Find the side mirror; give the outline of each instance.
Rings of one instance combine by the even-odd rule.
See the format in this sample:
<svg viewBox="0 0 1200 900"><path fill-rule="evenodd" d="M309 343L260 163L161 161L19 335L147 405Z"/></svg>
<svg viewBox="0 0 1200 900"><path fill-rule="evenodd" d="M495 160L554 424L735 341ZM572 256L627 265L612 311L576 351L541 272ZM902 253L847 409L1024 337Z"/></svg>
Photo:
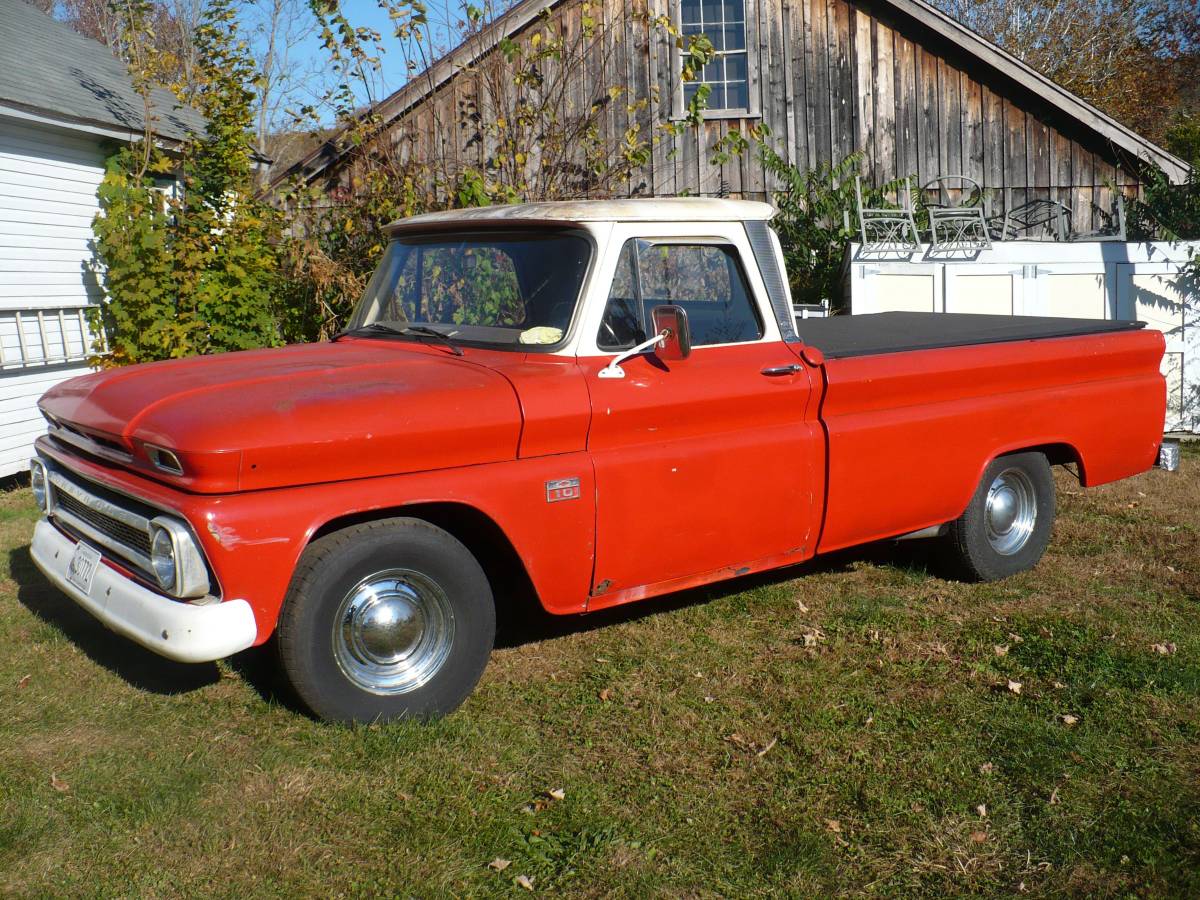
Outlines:
<svg viewBox="0 0 1200 900"><path fill-rule="evenodd" d="M653 308L651 315L655 332L662 336L656 352L663 360L676 361L687 359L691 352L690 330L686 310L676 305L661 305Z"/></svg>

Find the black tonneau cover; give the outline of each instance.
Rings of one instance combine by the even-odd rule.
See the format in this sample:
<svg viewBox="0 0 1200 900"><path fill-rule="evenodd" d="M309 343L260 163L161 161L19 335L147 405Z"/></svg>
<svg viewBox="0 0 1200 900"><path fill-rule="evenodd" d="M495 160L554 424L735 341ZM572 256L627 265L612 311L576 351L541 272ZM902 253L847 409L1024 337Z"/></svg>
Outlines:
<svg viewBox="0 0 1200 900"><path fill-rule="evenodd" d="M874 314L842 315L821 319L805 319L797 322L797 332L806 344L821 350L827 358L843 358L909 351L1119 332L1144 328L1143 322L1066 318L911 312L888 312Z"/></svg>

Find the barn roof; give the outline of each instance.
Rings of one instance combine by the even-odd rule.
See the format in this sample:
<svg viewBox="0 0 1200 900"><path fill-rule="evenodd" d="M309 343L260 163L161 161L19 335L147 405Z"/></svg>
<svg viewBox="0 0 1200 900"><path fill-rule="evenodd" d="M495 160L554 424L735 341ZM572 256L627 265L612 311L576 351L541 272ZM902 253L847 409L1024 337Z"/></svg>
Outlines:
<svg viewBox="0 0 1200 900"><path fill-rule="evenodd" d="M125 65L104 45L82 35L22 0L0 0L0 111L128 140L144 132L144 101L134 89ZM171 92L158 87L152 91L152 124L158 137L178 142L192 133L203 133L205 125L202 116L196 110L183 106Z"/></svg>
<svg viewBox="0 0 1200 900"><path fill-rule="evenodd" d="M1100 136L1122 152L1157 166L1174 182L1185 181L1190 170L1187 163L1116 120L923 0L879 0L877 6L890 8L894 13L955 46L957 50L1027 91L1058 112ZM493 23L484 35L458 46L374 107L373 111L385 125L396 120L494 47L505 37L513 38L544 12L569 0L520 0ZM350 152L339 144L337 134L301 160L271 179L274 185L298 174L311 181Z"/></svg>

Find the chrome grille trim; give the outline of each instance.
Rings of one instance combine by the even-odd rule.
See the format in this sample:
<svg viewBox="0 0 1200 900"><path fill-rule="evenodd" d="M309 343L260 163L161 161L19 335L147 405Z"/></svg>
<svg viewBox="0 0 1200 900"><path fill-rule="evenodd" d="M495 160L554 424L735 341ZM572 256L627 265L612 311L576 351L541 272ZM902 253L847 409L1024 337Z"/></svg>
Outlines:
<svg viewBox="0 0 1200 900"><path fill-rule="evenodd" d="M83 432L65 423L49 419L49 424L47 432L50 437L93 456L124 464L131 463L133 455L115 446L110 446Z"/></svg>
<svg viewBox="0 0 1200 900"><path fill-rule="evenodd" d="M122 539L120 535L128 536L130 530L144 536L144 546L148 552L150 540L150 520L90 492L54 469L49 470L51 491L49 516L57 519L147 573L152 571L149 554L137 547ZM58 501L60 492L80 507Z"/></svg>

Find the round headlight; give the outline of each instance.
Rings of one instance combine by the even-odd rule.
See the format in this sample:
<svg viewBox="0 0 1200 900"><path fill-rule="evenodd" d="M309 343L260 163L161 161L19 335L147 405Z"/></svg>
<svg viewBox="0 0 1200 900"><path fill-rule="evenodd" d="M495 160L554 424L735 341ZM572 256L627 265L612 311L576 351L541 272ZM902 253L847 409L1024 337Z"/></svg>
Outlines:
<svg viewBox="0 0 1200 900"><path fill-rule="evenodd" d="M44 464L39 460L35 459L30 462L30 482L35 501L40 509L44 512L48 512L49 500L48 481Z"/></svg>
<svg viewBox="0 0 1200 900"><path fill-rule="evenodd" d="M151 546L151 562L155 576L161 588L168 591L174 588L176 579L176 565L174 541L166 529L156 526L153 531Z"/></svg>

